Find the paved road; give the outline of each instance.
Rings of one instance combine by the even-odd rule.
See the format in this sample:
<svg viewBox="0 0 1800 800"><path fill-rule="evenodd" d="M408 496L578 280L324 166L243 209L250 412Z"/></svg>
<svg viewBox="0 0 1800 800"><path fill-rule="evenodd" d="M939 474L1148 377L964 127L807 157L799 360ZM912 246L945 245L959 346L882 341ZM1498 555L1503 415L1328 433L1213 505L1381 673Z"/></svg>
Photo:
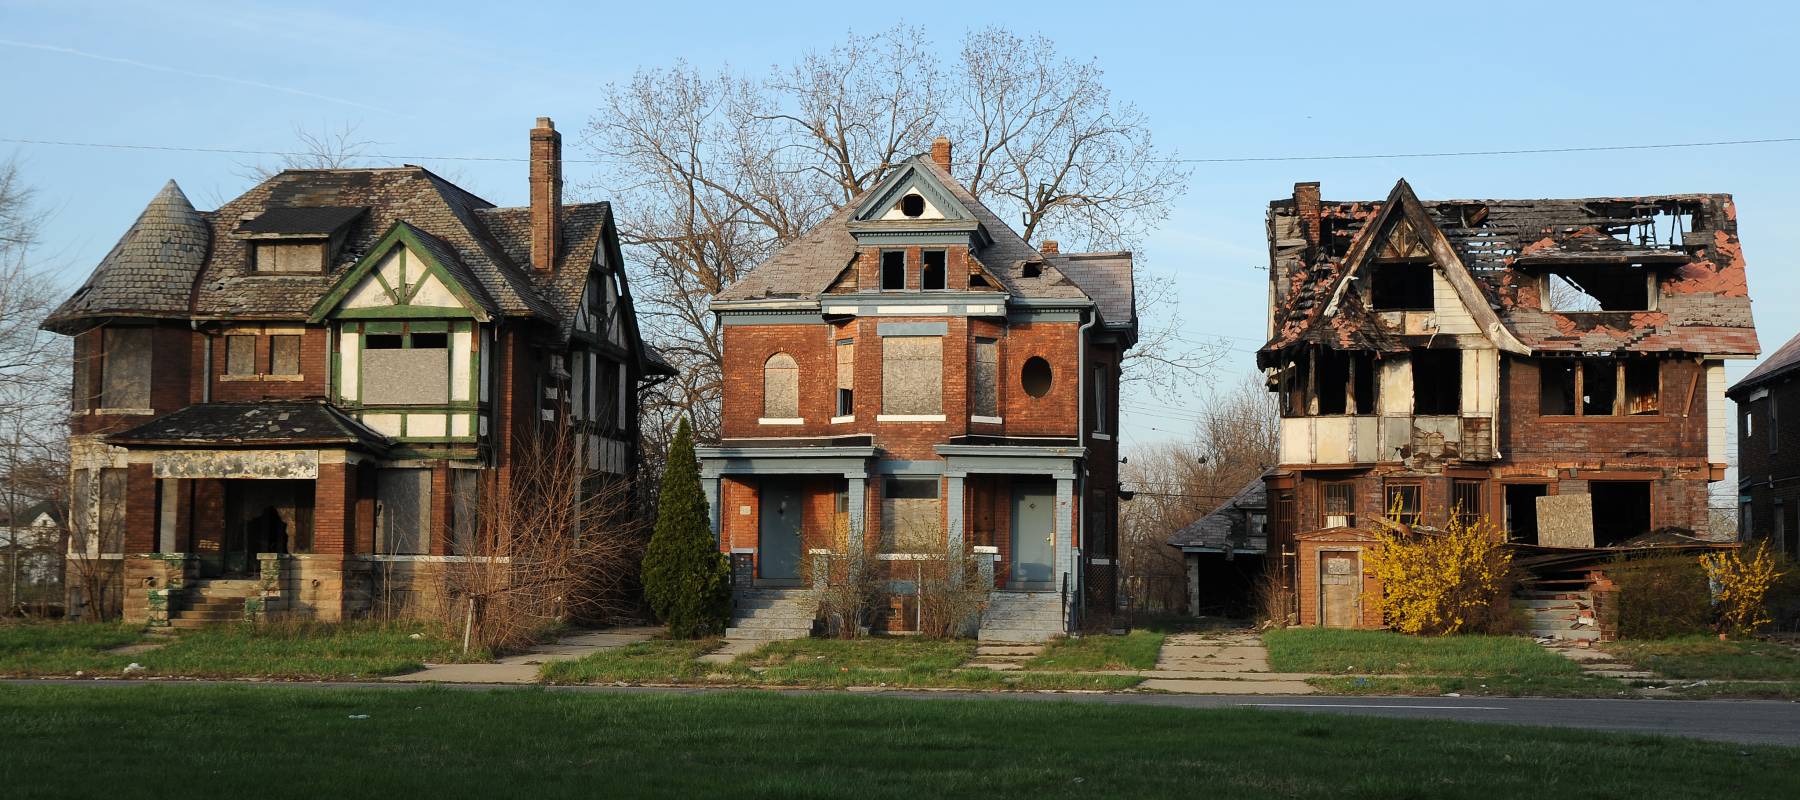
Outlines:
<svg viewBox="0 0 1800 800"><path fill-rule="evenodd" d="M854 693L918 699L964 699L1121 704L1187 708L1256 708L1289 713L1342 714L1522 725L1543 725L1631 733L1671 735L1730 742L1800 747L1800 703L1782 701L1601 699L1293 696L1289 695L1182 695L1135 693L993 693L929 691L850 691ZM6 680L5 684L32 685L54 684L112 688L152 684L175 688L186 686L282 686L300 688L362 688L406 690L408 686L390 683L301 683L220 681ZM586 693L659 693L692 694L743 689L582 686L555 686L547 690ZM760 690L779 695L838 693L814 690ZM520 687L462 683L454 688L477 690Z"/></svg>

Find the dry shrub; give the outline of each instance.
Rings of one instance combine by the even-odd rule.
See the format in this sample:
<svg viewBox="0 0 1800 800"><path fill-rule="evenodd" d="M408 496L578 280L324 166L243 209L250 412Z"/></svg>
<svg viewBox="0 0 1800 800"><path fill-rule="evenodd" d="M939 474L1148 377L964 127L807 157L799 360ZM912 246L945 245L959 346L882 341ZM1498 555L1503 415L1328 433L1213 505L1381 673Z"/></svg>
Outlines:
<svg viewBox="0 0 1800 800"><path fill-rule="evenodd" d="M1377 530L1382 546L1366 554L1375 576L1382 582L1383 594L1374 599L1386 623L1407 634L1436 635L1509 632L1515 623L1509 605L1514 583L1510 552L1503 546L1504 536L1486 517L1470 522L1453 513L1445 531L1415 531L1411 527L1388 522Z"/></svg>
<svg viewBox="0 0 1800 800"><path fill-rule="evenodd" d="M1736 635L1749 636L1773 622L1766 601L1783 574L1775 555L1769 548L1767 540L1761 540L1753 547L1701 555L1700 562L1716 589L1715 598L1719 611L1721 629Z"/></svg>
<svg viewBox="0 0 1800 800"><path fill-rule="evenodd" d="M845 639L861 638L869 631L874 613L884 601L884 583L878 576L879 564L865 553L841 554L834 553L822 560L809 554L803 561L803 578L811 588L811 595L826 623L827 629L834 636ZM821 568L828 572L822 581L817 573Z"/></svg>
<svg viewBox="0 0 1800 800"><path fill-rule="evenodd" d="M1297 624L1294 593L1284 582L1280 557L1266 560L1264 572L1255 579L1254 589L1260 628L1282 628Z"/></svg>
<svg viewBox="0 0 1800 800"><path fill-rule="evenodd" d="M474 508L476 525L467 559L451 563L447 578L452 599L446 606L447 624L459 636L468 628L471 646L503 651L524 647L545 631L570 621L596 621L631 611L633 583L644 542L644 523L634 504L634 487L627 478L590 472L582 466L583 455L567 435L556 434L528 442L513 463L509 480L503 482L497 472L484 473L478 499L461 501Z"/></svg>
<svg viewBox="0 0 1800 800"><path fill-rule="evenodd" d="M980 615L987 606L991 585L984 580L977 560L966 554L934 556L915 562L918 572L919 634L933 638L954 638L966 636L978 626Z"/></svg>
<svg viewBox="0 0 1800 800"><path fill-rule="evenodd" d="M1670 555L1651 555L1634 558L1620 556L1607 571L1608 577L1618 586L1619 634L1622 638L1657 639L1706 631L1712 622L1713 612L1707 577L1698 560L1692 556Z"/></svg>

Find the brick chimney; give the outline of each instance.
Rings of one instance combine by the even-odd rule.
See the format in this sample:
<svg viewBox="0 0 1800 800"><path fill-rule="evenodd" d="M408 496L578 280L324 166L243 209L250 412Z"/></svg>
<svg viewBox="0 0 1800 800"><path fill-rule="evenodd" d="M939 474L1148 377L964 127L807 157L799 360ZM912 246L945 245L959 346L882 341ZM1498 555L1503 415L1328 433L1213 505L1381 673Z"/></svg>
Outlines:
<svg viewBox="0 0 1800 800"><path fill-rule="evenodd" d="M931 148L931 159L946 172L950 171L952 164L952 146L950 141L947 137L939 136L933 140Z"/></svg>
<svg viewBox="0 0 1800 800"><path fill-rule="evenodd" d="M1059 244L1058 240L1047 240L1042 240L1038 248L1039 252L1044 255L1056 255L1060 253Z"/></svg>
<svg viewBox="0 0 1800 800"><path fill-rule="evenodd" d="M531 217L531 265L536 272L548 273L554 271L560 249L560 221L562 182L561 157L561 138L550 117L539 117L530 134L529 200Z"/></svg>
<svg viewBox="0 0 1800 800"><path fill-rule="evenodd" d="M1304 228L1303 232L1311 248L1317 248L1321 243L1321 208L1320 183L1316 182L1295 183L1293 191L1293 198L1298 216L1302 221Z"/></svg>

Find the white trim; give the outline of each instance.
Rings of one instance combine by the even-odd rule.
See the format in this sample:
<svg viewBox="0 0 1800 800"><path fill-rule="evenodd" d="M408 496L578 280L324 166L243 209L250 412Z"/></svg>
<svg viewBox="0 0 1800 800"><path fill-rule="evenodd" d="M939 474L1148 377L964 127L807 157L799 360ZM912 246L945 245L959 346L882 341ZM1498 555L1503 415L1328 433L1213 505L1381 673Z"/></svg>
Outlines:
<svg viewBox="0 0 1800 800"><path fill-rule="evenodd" d="M940 315L949 313L949 307L945 305L922 305L918 306L877 306L875 312L879 315Z"/></svg>
<svg viewBox="0 0 1800 800"><path fill-rule="evenodd" d="M744 553L745 554L753 554L757 552L756 548L750 547L734 547L731 548L730 552L734 554Z"/></svg>
<svg viewBox="0 0 1800 800"><path fill-rule="evenodd" d="M1095 565L1111 565L1112 563L1111 558L1097 557L1090 557L1089 563Z"/></svg>
<svg viewBox="0 0 1800 800"><path fill-rule="evenodd" d="M931 415L927 414L878 414L876 418L878 422L942 422L947 421L947 417L942 414Z"/></svg>
<svg viewBox="0 0 1800 800"><path fill-rule="evenodd" d="M1108 434L1096 431L1090 434L1091 438L1110 441L1113 438Z"/></svg>
<svg viewBox="0 0 1800 800"><path fill-rule="evenodd" d="M805 422L804 418L774 418L760 417L757 424L768 425L803 425Z"/></svg>
<svg viewBox="0 0 1800 800"><path fill-rule="evenodd" d="M988 555L998 555L998 548L995 546L988 546L978 545L971 548L972 552L979 555L985 554Z"/></svg>
<svg viewBox="0 0 1800 800"><path fill-rule="evenodd" d="M855 415L846 415L844 416L834 416L830 418L830 424L837 424L850 423L855 421Z"/></svg>
<svg viewBox="0 0 1800 800"><path fill-rule="evenodd" d="M971 415L969 421L973 423L990 424L1003 424L1003 417L997 416Z"/></svg>

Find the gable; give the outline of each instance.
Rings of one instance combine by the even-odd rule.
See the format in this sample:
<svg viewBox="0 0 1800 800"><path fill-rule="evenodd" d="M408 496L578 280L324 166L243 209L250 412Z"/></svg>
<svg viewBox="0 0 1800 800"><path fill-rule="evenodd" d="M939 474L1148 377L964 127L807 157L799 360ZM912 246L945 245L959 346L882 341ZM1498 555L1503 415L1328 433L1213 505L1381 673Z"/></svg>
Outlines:
<svg viewBox="0 0 1800 800"><path fill-rule="evenodd" d="M629 343L625 326L623 297L616 273L590 269L580 304L575 311L573 329L575 334L592 341L604 341L622 348L629 348Z"/></svg>
<svg viewBox="0 0 1800 800"><path fill-rule="evenodd" d="M851 222L906 222L959 220L974 223L975 217L933 174L916 163L909 163L883 180L857 208Z"/></svg>
<svg viewBox="0 0 1800 800"><path fill-rule="evenodd" d="M398 223L380 243L358 262L313 309L309 320L317 323L326 319L439 318L456 317L489 320L489 310L479 294L471 290L473 281L454 259L454 252L405 223Z"/></svg>

